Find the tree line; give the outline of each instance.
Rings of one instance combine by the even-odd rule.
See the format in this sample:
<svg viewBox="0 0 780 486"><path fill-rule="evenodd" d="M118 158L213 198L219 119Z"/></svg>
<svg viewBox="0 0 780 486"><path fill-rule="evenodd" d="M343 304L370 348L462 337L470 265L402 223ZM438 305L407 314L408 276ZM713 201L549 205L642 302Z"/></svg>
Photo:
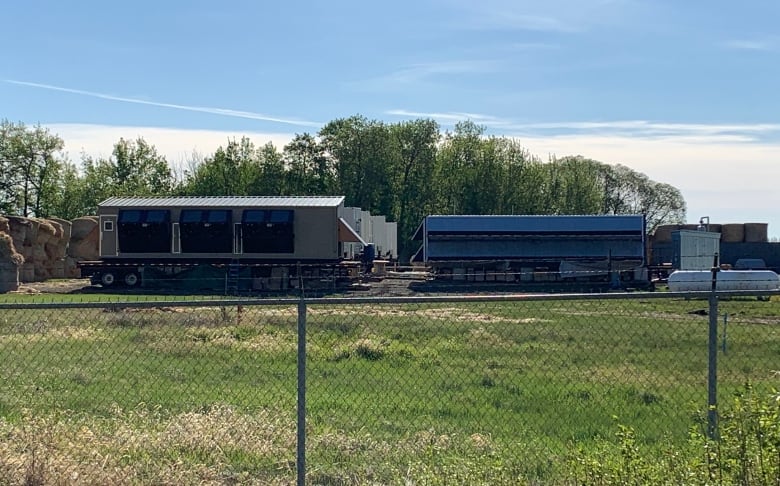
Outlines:
<svg viewBox="0 0 780 486"><path fill-rule="evenodd" d="M426 214L646 214L650 233L660 224L684 222L686 206L682 193L671 185L655 181L623 165L613 165L578 156L540 158L529 153L514 138L487 135L484 128L467 120L444 132L434 120L424 119L390 123L357 116L332 120L315 133L298 134L280 150L270 143L258 147L248 138L229 140L212 154L192 156L181 170L175 171L163 155L141 137L131 140L122 138L114 144L111 157L96 157L83 153L78 164L64 156L64 140L41 125L32 127L4 120L0 125L0 213L25 216L73 218L96 213L98 203L111 196L232 195L344 195L346 206L356 206L398 222L399 245L402 260L415 250L408 239Z"/></svg>

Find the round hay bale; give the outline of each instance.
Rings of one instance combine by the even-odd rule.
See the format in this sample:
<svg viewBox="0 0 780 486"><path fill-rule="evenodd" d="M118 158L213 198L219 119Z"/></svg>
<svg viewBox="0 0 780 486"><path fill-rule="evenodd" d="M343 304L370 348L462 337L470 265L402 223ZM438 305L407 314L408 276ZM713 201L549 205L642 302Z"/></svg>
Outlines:
<svg viewBox="0 0 780 486"><path fill-rule="evenodd" d="M99 259L98 245L97 236L93 239L87 239L75 242L71 241L68 247L67 256L71 257L77 260L95 260Z"/></svg>
<svg viewBox="0 0 780 486"><path fill-rule="evenodd" d="M89 234L98 226L98 220L97 216L86 216L84 217L76 218L71 223L71 240L75 240L79 241L84 239Z"/></svg>
<svg viewBox="0 0 780 486"><path fill-rule="evenodd" d="M740 223L732 223L730 224L723 224L721 227L721 240L724 242L733 243L744 242L744 224Z"/></svg>
<svg viewBox="0 0 780 486"><path fill-rule="evenodd" d="M43 246L51 240L56 237L57 230L51 222L43 219L31 219L34 225L37 225L37 229L33 243L34 246Z"/></svg>
<svg viewBox="0 0 780 486"><path fill-rule="evenodd" d="M44 248L47 255L50 260L54 260L64 258L67 246L67 240L64 239L64 231L61 224L53 220L47 220L47 224L51 225L55 231L54 236L52 237L45 243Z"/></svg>
<svg viewBox="0 0 780 486"><path fill-rule="evenodd" d="M711 232L720 233L722 230L722 226L721 224L717 224L713 223L708 225L708 231Z"/></svg>
<svg viewBox="0 0 780 486"><path fill-rule="evenodd" d="M71 231L71 237L66 254L79 260L94 260L98 259L99 253L99 229L97 217L85 217L74 219Z"/></svg>
<svg viewBox="0 0 780 486"><path fill-rule="evenodd" d="M63 231L62 237L66 242L70 240L71 236L72 223L67 220L59 218L50 218L50 221L53 221L59 224Z"/></svg>
<svg viewBox="0 0 780 486"><path fill-rule="evenodd" d="M744 242L768 242L768 223L744 223Z"/></svg>
<svg viewBox="0 0 780 486"><path fill-rule="evenodd" d="M679 229L680 225L676 224L669 224L665 225L661 225L656 228L654 235L654 240L660 243L667 242L671 242L671 233Z"/></svg>

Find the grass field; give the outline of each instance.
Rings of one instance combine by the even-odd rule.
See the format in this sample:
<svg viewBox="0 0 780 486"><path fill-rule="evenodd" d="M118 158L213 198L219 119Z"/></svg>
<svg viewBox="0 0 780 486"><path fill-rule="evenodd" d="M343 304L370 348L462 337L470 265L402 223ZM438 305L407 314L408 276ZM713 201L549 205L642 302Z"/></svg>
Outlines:
<svg viewBox="0 0 780 486"><path fill-rule="evenodd" d="M701 416L707 405L707 301L652 297L626 300L555 300L504 302L454 302L430 304L312 304L307 307L307 472L312 484L409 484L575 482L594 450L626 470L626 449L666 464L672 449L681 459L691 453L691 432L701 431ZM0 311L0 377L0 477L71 482L74 474L85 483L112 483L119 477L130 483L291 483L295 477L297 311L295 306L179 306L163 301L155 308L134 308L132 304L112 308L18 309ZM780 302L744 298L719 302L719 401L725 414L748 383L752 392L769 396L778 383L776 372L780 362Z"/></svg>

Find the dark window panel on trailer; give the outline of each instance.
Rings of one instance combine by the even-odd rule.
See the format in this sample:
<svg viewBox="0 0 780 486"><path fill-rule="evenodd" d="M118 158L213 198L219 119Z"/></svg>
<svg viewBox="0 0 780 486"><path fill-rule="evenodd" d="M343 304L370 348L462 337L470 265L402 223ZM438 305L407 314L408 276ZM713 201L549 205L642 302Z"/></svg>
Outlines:
<svg viewBox="0 0 780 486"><path fill-rule="evenodd" d="M181 253L232 253L232 219L230 210L182 210L180 215Z"/></svg>
<svg viewBox="0 0 780 486"><path fill-rule="evenodd" d="M243 252L248 253L294 253L294 210L245 210L242 217Z"/></svg>
<svg viewBox="0 0 780 486"><path fill-rule="evenodd" d="M171 251L170 244L171 240L170 223L170 213L166 210L120 210L118 216L118 241L120 253L166 253Z"/></svg>

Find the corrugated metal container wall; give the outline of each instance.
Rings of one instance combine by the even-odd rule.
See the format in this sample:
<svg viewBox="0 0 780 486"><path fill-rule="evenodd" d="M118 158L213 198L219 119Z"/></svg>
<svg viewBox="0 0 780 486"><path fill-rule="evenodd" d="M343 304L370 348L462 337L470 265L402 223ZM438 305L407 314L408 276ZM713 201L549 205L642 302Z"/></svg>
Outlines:
<svg viewBox="0 0 780 486"><path fill-rule="evenodd" d="M386 225L387 237L388 249L393 259L398 259L398 249L397 226L397 222L387 222Z"/></svg>
<svg viewBox="0 0 780 486"><path fill-rule="evenodd" d="M343 207L338 210L340 215L354 231L365 240L365 236L361 233L362 223L362 217L363 211L357 207ZM362 244L350 242L343 244L344 259L355 259L362 251Z"/></svg>
<svg viewBox="0 0 780 486"><path fill-rule="evenodd" d="M373 239L371 240L374 244L377 258L381 259L385 258L388 248L386 225L386 216L371 216L371 226Z"/></svg>
<svg viewBox="0 0 780 486"><path fill-rule="evenodd" d="M643 262L645 257L645 219L640 215L620 216L427 216L424 227L424 240L426 261L468 259L543 259L559 261L565 259L627 259Z"/></svg>
<svg viewBox="0 0 780 486"><path fill-rule="evenodd" d="M672 240L674 248L674 253L672 262L673 268L681 270L708 270L713 267L715 255L720 253L720 234L711 232L690 230L681 230L672 232Z"/></svg>

